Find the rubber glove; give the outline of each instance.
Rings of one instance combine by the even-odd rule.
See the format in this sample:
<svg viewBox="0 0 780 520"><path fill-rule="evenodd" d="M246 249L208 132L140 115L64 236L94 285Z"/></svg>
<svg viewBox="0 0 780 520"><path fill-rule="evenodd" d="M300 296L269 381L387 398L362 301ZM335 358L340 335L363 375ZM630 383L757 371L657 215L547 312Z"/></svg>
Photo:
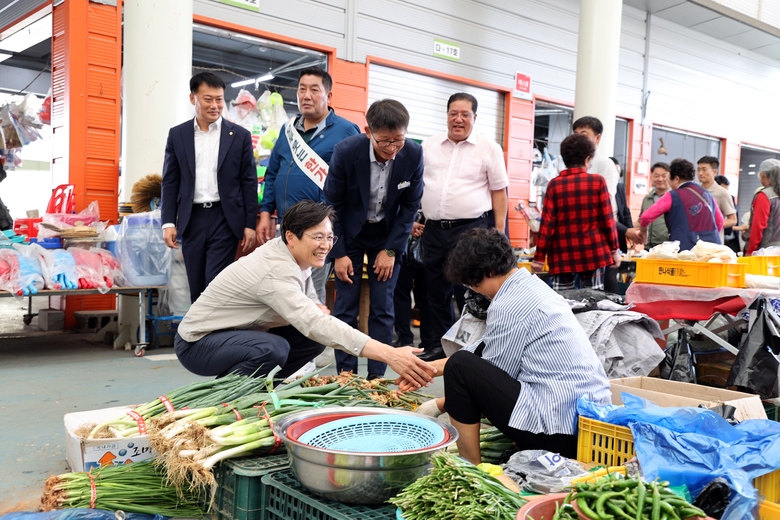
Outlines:
<svg viewBox="0 0 780 520"><path fill-rule="evenodd" d="M55 282L59 284L62 288L70 290L78 289L78 278L76 271L75 261L72 254L65 250L59 249L53 251L53 255L55 260L55 271L57 274L53 277Z"/></svg>
<svg viewBox="0 0 780 520"><path fill-rule="evenodd" d="M16 256L19 267L19 283L21 286L17 294L23 295L27 296L37 294L38 290L35 284L36 279L43 279L43 277L40 266L38 262L18 253Z"/></svg>

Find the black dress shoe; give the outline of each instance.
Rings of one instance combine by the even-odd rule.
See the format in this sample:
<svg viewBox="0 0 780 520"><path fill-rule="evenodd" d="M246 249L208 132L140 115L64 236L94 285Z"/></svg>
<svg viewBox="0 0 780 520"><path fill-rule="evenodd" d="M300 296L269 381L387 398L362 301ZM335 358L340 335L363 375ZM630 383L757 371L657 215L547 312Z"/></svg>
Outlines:
<svg viewBox="0 0 780 520"><path fill-rule="evenodd" d="M424 361L428 362L437 360L447 357L442 347L438 346L428 350L418 355L418 358Z"/></svg>
<svg viewBox="0 0 780 520"><path fill-rule="evenodd" d="M381 374L368 374L367 380L371 381L372 380L379 379L383 379L385 375Z"/></svg>

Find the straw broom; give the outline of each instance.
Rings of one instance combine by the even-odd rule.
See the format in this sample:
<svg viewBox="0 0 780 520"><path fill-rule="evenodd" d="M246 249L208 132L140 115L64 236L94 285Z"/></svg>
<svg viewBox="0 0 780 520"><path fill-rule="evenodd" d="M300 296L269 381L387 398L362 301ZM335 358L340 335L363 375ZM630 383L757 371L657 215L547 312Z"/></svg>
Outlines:
<svg viewBox="0 0 780 520"><path fill-rule="evenodd" d="M162 179L161 175L155 174L151 174L133 184L131 195L131 204L134 213L140 213L150 211L150 205L153 199L161 197L161 185Z"/></svg>

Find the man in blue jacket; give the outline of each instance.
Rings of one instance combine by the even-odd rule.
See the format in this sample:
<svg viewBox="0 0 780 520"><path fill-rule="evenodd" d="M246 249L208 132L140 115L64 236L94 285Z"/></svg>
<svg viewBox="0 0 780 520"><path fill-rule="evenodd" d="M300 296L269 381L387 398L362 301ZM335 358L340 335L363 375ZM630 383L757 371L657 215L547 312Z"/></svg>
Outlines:
<svg viewBox="0 0 780 520"><path fill-rule="evenodd" d="M258 240L261 244L275 237L277 231L271 227L271 216L275 210L280 223L285 211L297 202L304 200L323 201L323 187L334 146L347 137L361 133L358 126L339 116L329 106L332 96L332 77L319 67L309 67L300 72L297 96L300 114L282 127L279 137L272 151L265 177L265 190L260 209L260 219ZM312 278L320 301L325 303L325 284L329 271L327 266L313 270Z"/></svg>
<svg viewBox="0 0 780 520"><path fill-rule="evenodd" d="M387 99L373 102L366 114L366 134L349 137L335 146L327 179L324 185L325 202L335 209L337 218L334 227L334 244L329 256L335 260L336 286L337 295L333 315L356 328L359 306L364 256L368 257L368 281L370 288L369 337L386 344L392 343L394 316L393 297L401 262L423 191L423 153L420 144L405 138L409 120L408 110L397 100ZM337 370L357 372L358 358L344 351L336 351ZM368 359L368 378L372 379L385 376L386 363Z"/></svg>

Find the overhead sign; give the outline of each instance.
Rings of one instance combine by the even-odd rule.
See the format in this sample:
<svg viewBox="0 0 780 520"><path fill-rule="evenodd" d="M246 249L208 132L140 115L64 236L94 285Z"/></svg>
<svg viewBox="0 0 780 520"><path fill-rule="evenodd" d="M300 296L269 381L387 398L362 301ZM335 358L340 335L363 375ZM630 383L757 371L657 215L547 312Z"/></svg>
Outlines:
<svg viewBox="0 0 780 520"><path fill-rule="evenodd" d="M460 57L460 45L438 39L434 39L434 56L455 61L459 61Z"/></svg>
<svg viewBox="0 0 780 520"><path fill-rule="evenodd" d="M531 76L516 71L515 86L513 93L513 96L517 98L523 99L530 100L532 99L531 88Z"/></svg>
<svg viewBox="0 0 780 520"><path fill-rule="evenodd" d="M260 12L259 4L260 0L214 0L220 3L229 5L249 10L256 12Z"/></svg>

